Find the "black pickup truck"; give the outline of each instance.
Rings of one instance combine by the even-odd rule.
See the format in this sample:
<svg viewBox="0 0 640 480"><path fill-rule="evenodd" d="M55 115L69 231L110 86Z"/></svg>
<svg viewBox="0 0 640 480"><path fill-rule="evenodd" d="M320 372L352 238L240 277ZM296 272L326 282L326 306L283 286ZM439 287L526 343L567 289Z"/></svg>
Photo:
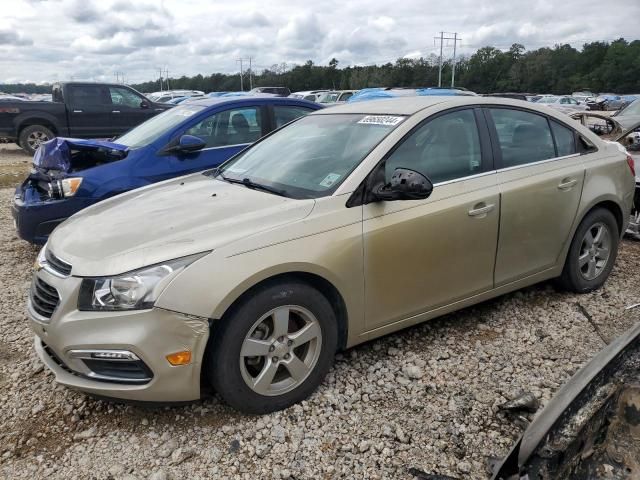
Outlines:
<svg viewBox="0 0 640 480"><path fill-rule="evenodd" d="M67 82L53 84L52 102L30 101L0 101L0 137L15 142L31 155L41 143L57 136L80 138L109 138L120 135L157 114L173 106L153 102L132 88L119 84Z"/></svg>

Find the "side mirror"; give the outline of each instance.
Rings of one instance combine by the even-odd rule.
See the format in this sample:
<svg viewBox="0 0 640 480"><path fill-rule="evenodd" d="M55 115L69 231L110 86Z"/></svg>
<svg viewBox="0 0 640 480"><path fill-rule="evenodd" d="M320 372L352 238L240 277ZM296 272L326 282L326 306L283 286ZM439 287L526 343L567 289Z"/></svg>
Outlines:
<svg viewBox="0 0 640 480"><path fill-rule="evenodd" d="M150 107L150 103L146 100L142 100L140 103L140 108L146 109Z"/></svg>
<svg viewBox="0 0 640 480"><path fill-rule="evenodd" d="M186 153L198 151L202 149L206 146L206 142L201 138L196 136L190 135L182 135L179 140L177 145L175 147L176 152L182 152Z"/></svg>
<svg viewBox="0 0 640 480"><path fill-rule="evenodd" d="M433 190L433 185L429 178L418 172L413 170L402 168L396 168L389 183L385 184L380 184L372 190L376 199L383 201L406 200L419 200L428 198L431 194Z"/></svg>

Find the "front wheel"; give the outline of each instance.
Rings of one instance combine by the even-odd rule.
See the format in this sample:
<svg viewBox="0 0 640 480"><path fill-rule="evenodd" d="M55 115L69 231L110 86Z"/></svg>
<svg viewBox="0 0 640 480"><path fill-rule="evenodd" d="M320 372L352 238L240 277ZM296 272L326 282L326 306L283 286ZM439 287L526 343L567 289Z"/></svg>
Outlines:
<svg viewBox="0 0 640 480"><path fill-rule="evenodd" d="M32 125L25 128L20 132L18 143L28 154L33 155L40 145L45 142L54 138L55 134L49 129L40 125Z"/></svg>
<svg viewBox="0 0 640 480"><path fill-rule="evenodd" d="M297 282L284 282L260 287L251 293L213 328L213 335L207 360L206 371L212 385L227 403L238 410L248 413L261 414L283 409L308 397L319 385L332 364L337 346L337 327L335 314L325 296L305 283Z"/></svg>
<svg viewBox="0 0 640 480"><path fill-rule="evenodd" d="M586 293L599 288L605 283L613 268L617 254L620 236L617 223L614 216L608 209L599 208L590 212L581 222L574 236L567 256L562 274L558 280L561 287L567 290L578 293Z"/></svg>

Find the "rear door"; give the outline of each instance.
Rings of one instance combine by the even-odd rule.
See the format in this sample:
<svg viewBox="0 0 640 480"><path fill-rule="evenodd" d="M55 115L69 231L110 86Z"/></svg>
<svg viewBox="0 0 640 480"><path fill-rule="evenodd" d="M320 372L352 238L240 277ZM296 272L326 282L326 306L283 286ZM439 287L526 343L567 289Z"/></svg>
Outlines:
<svg viewBox="0 0 640 480"><path fill-rule="evenodd" d="M585 172L581 157L577 152L576 135L573 129L555 120L529 110L497 107L492 107L485 110L492 134L501 196L500 229L496 261L495 278L496 287L521 279L553 267L558 261L564 245L570 240L569 236L577 211L581 195Z"/></svg>
<svg viewBox="0 0 640 480"><path fill-rule="evenodd" d="M70 135L74 137L89 138L111 138L114 134L114 128L111 122L111 114L112 106L108 86L100 85L86 84L88 85L69 85L66 90L66 102L68 113Z"/></svg>
<svg viewBox="0 0 640 480"><path fill-rule="evenodd" d="M109 86L109 95L112 106L110 114L111 118L111 122L114 130L114 134L120 135L150 118L159 112L149 107L149 102L143 97L132 90L125 87L117 86Z"/></svg>

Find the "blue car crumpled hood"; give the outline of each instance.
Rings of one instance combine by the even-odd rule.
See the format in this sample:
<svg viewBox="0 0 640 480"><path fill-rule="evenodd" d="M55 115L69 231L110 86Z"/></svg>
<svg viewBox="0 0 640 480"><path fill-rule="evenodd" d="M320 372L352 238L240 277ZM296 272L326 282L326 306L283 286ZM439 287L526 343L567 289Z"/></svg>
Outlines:
<svg viewBox="0 0 640 480"><path fill-rule="evenodd" d="M124 145L103 140L90 140L58 137L41 144L34 155L32 162L35 169L42 172L58 172L61 174L68 172L73 168L81 168L83 165L73 165L72 151L100 152L116 160L126 157L129 147Z"/></svg>

